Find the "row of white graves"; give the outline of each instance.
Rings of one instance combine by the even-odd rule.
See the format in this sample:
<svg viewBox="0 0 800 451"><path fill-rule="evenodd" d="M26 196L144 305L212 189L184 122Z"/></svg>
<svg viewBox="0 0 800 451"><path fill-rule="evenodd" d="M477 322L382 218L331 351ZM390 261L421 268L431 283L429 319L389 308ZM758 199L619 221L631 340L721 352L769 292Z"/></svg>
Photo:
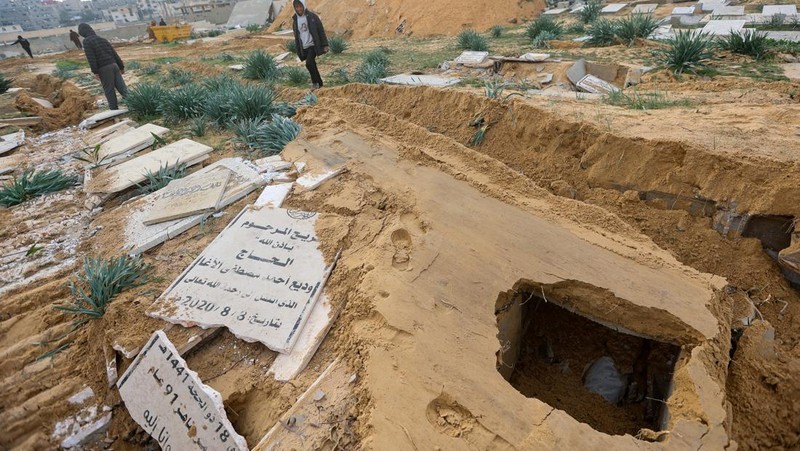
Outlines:
<svg viewBox="0 0 800 451"><path fill-rule="evenodd" d="M312 357L332 323L331 304L322 292L337 258L326 265L315 230L318 213L280 208L295 183L281 183L265 187L258 199L235 216L226 227L162 294L148 310L148 315L188 327L199 326L210 331L224 327L244 341L259 342L279 353L271 372L278 381L295 378ZM165 449L210 449L232 450L247 449L247 445L228 420L219 393L202 383L197 374L189 369L176 348L162 331L156 331L117 383L122 398L133 419ZM221 160L154 193L122 206L135 213L132 223L142 234L149 228L183 223L182 227L191 227L189 221L242 197L268 180L280 179L273 170L287 166L277 157L256 165L236 158ZM309 172L306 176L329 178L341 172L342 168L326 168L321 173ZM297 181L298 189L314 189L319 183L300 183L301 177Z"/></svg>

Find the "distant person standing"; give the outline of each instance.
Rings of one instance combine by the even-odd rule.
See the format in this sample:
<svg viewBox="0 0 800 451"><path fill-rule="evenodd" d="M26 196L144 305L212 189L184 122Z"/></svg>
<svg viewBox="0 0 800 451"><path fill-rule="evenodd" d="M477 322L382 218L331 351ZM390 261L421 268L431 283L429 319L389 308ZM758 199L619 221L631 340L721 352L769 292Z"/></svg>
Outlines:
<svg viewBox="0 0 800 451"><path fill-rule="evenodd" d="M301 61L305 61L307 70L308 70L312 81L312 91L323 87L323 82L316 64L316 57L329 52L328 40L322 23L318 15L317 15L306 8L305 0L293 0L293 6L296 13L293 17L293 29L296 45L297 53Z"/></svg>
<svg viewBox="0 0 800 451"><path fill-rule="evenodd" d="M121 59L108 40L96 35L95 31L87 23L81 23L78 28L78 33L84 38L83 47L91 70L100 81L111 110L118 109L117 97L115 91L119 91L123 98L127 96L127 89L122 76L124 73L124 65Z"/></svg>
<svg viewBox="0 0 800 451"><path fill-rule="evenodd" d="M159 26L166 26L167 24L163 18L161 18L159 24Z"/></svg>
<svg viewBox="0 0 800 451"><path fill-rule="evenodd" d="M75 44L78 49L82 49L83 47L81 42L80 37L74 30L70 30L69 34L70 38L71 41Z"/></svg>
<svg viewBox="0 0 800 451"><path fill-rule="evenodd" d="M10 45L13 45L20 44L23 49L30 57L31 58L33 58L29 41L21 36L20 37L19 35L17 40Z"/></svg>
<svg viewBox="0 0 800 451"><path fill-rule="evenodd" d="M150 39L155 40L156 38L155 34L153 30L153 27L157 26L157 24L155 20L152 20L149 27L148 28L148 34Z"/></svg>

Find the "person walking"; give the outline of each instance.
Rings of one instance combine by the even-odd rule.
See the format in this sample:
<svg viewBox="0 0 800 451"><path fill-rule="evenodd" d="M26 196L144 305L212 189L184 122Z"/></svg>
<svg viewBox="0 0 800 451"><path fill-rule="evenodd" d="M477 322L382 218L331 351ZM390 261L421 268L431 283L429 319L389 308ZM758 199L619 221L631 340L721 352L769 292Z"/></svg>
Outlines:
<svg viewBox="0 0 800 451"><path fill-rule="evenodd" d="M22 35L18 35L18 39L10 45L13 45L20 44L23 49L30 57L31 58L33 58L29 41L21 36Z"/></svg>
<svg viewBox="0 0 800 451"><path fill-rule="evenodd" d="M167 24L163 18L161 18L159 24L159 26L166 26Z"/></svg>
<svg viewBox="0 0 800 451"><path fill-rule="evenodd" d="M127 96L127 89L122 76L124 72L124 65L121 59L108 40L97 35L90 25L82 22L78 28L78 32L84 39L83 45L85 54L91 70L101 83L111 111L118 109L117 97L115 91L119 91L123 98Z"/></svg>
<svg viewBox="0 0 800 451"><path fill-rule="evenodd" d="M321 20L318 15L307 9L305 0L293 0L293 6L296 13L293 17L293 29L297 52L299 59L306 62L306 67L311 77L312 83L312 90L320 89L324 84L316 64L316 57L329 52L328 40Z"/></svg>
<svg viewBox="0 0 800 451"><path fill-rule="evenodd" d="M70 38L71 41L75 44L78 49L82 49L83 47L81 42L80 37L74 30L70 30L69 34Z"/></svg>

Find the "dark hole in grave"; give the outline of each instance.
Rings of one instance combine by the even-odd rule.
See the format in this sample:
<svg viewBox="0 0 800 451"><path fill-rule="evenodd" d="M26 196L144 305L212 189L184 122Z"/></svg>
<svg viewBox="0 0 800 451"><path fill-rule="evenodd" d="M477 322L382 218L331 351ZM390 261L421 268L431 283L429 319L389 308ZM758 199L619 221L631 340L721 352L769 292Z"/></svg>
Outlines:
<svg viewBox="0 0 800 451"><path fill-rule="evenodd" d="M497 316L501 349L498 353L498 370L509 383L526 397L538 399L601 432L613 435L630 434L636 436L641 429L662 430L667 418L666 400L671 389L673 371L680 351L678 346L620 332L560 307L549 296L547 301L539 294L540 288L521 289L498 306ZM610 391L618 396L618 402L610 402L607 398L616 398L606 390L606 397L588 389L585 384L586 380L596 382L598 378L614 382L606 387L615 387ZM609 371L609 357L613 362L613 370ZM606 371L597 371L604 367Z"/></svg>
<svg viewBox="0 0 800 451"><path fill-rule="evenodd" d="M742 232L742 236L747 237L757 237L762 243L763 247L769 251L777 252L785 248L789 247L791 240L791 235L794 228L794 218L790 216L758 215L749 218Z"/></svg>

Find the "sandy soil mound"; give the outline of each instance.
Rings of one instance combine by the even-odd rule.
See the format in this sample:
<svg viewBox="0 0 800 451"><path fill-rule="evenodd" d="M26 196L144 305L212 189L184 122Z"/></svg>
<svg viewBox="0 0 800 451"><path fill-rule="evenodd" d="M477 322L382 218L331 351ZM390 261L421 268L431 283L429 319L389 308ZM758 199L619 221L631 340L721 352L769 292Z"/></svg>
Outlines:
<svg viewBox="0 0 800 451"><path fill-rule="evenodd" d="M482 31L498 24L517 23L520 19L533 16L543 10L545 4L542 0L520 2L509 0L502 0L494 2L462 2L451 0L426 1L422 0L370 0L366 2L358 0L313 0L308 4L310 9L320 15L329 34L351 34L355 38L375 36L390 36L398 34L398 30L407 35L451 35L467 28L471 28ZM284 9L274 23L272 29L291 28L293 10L290 4Z"/></svg>
<svg viewBox="0 0 800 451"><path fill-rule="evenodd" d="M14 104L17 109L28 114L42 117L42 123L45 130L56 130L79 123L83 117L85 111L94 109L94 101L91 95L86 91L77 87L70 82L55 82L53 77L39 75L34 84L34 91L52 99L54 108L47 108L34 101L26 91L20 91L15 100Z"/></svg>

